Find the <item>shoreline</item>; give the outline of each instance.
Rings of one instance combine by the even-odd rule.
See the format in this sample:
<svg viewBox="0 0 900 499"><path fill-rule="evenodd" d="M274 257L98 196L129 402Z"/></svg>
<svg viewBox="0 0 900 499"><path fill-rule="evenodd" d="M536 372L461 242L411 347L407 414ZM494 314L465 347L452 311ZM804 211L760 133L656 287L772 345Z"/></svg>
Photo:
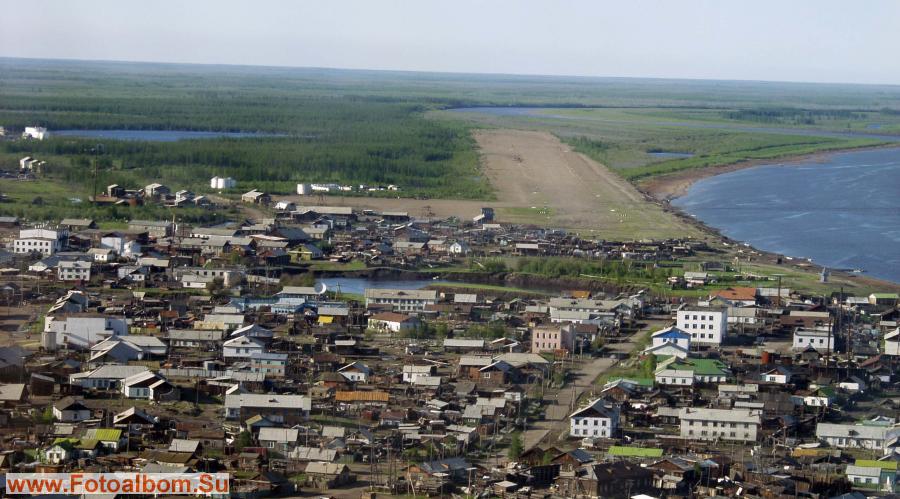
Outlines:
<svg viewBox="0 0 900 499"><path fill-rule="evenodd" d="M635 183L636 188L644 195L647 200L658 204L684 221L696 227L703 233L714 238L717 242L726 244L730 247L737 247L745 244L726 236L718 229L672 205L671 201L686 194L689 188L696 182L702 179L726 173L774 163L787 164L814 161L818 161L827 156L849 152L890 148L900 148L899 144L883 144L881 145L831 150L796 156L791 156L776 160L752 160L726 165L692 169L652 178L642 182ZM900 292L900 283L839 269L829 269L831 276L850 280L858 286ZM760 249L753 246L743 246L758 253L757 262L776 264L779 258L791 256L795 260L783 261L782 266L804 272L817 272L822 265L789 255L784 255Z"/></svg>
<svg viewBox="0 0 900 499"><path fill-rule="evenodd" d="M723 165L689 169L678 172L651 177L645 180L639 180L634 184L639 191L653 199L668 206L672 200L684 196L693 184L702 179L758 166L778 164L792 164L820 160L824 157L843 153L890 148L900 148L900 143L886 143L886 144L830 150L795 156L788 156L778 159L754 159Z"/></svg>

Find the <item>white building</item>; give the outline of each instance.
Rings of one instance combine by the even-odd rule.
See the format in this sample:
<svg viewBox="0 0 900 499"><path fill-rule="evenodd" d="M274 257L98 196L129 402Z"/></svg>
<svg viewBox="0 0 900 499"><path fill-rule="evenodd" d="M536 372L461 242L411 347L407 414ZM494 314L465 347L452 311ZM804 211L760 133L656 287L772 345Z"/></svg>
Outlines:
<svg viewBox="0 0 900 499"><path fill-rule="evenodd" d="M646 355L653 355L657 357L675 357L683 359L689 357L690 351L675 343L662 343L662 344L651 346L644 350L642 353Z"/></svg>
<svg viewBox="0 0 900 499"><path fill-rule="evenodd" d="M694 382L694 371L690 369L678 369L670 367L656 369L654 381L658 385L681 386L693 386Z"/></svg>
<svg viewBox="0 0 900 499"><path fill-rule="evenodd" d="M791 370L783 366L776 366L776 367L761 374L761 380L767 382L779 384L786 384L790 382L793 374Z"/></svg>
<svg viewBox="0 0 900 499"><path fill-rule="evenodd" d="M437 291L433 290L415 290L393 289L365 289L366 307L373 305L392 305L394 310L403 312L416 311L424 311L427 305L434 305L437 301Z"/></svg>
<svg viewBox="0 0 900 499"><path fill-rule="evenodd" d="M461 241L456 241L449 245L448 250L449 254L460 255L466 255L470 253L471 249L469 245L465 242Z"/></svg>
<svg viewBox="0 0 900 499"><path fill-rule="evenodd" d="M116 253L112 249L106 248L90 248L86 253L91 256L94 262L100 263L104 263L112 261L116 258Z"/></svg>
<svg viewBox="0 0 900 499"><path fill-rule="evenodd" d="M885 355L896 356L900 356L900 328L897 328L892 331L884 335L884 345L883 352Z"/></svg>
<svg viewBox="0 0 900 499"><path fill-rule="evenodd" d="M404 365L402 372L402 380L406 383L414 383L419 378L433 376L436 369L434 365Z"/></svg>
<svg viewBox="0 0 900 499"><path fill-rule="evenodd" d="M669 327L652 334L652 347L657 347L670 344L673 344L685 350L690 350L691 342L691 335L688 333L675 327Z"/></svg>
<svg viewBox="0 0 900 499"><path fill-rule="evenodd" d="M62 250L68 237L68 231L61 229L54 229L37 228L33 229L21 229L19 238L14 241L14 253L20 254L39 253L45 256L49 256Z"/></svg>
<svg viewBox="0 0 900 499"><path fill-rule="evenodd" d="M581 437L612 438L618 430L619 422L619 408L612 404L606 402L602 399L596 399L590 403L587 407L580 409L570 415L570 436L575 437Z"/></svg>
<svg viewBox="0 0 900 499"><path fill-rule="evenodd" d="M92 411L79 400L69 397L65 397L54 404L52 408L53 417L59 422L79 422L88 419L92 416Z"/></svg>
<svg viewBox="0 0 900 499"><path fill-rule="evenodd" d="M128 327L125 318L105 316L105 315L84 313L85 314L72 314L57 316L49 316L45 317L44 335L53 336L52 339L44 339L45 345L65 345L69 348L78 349L86 349L114 335L123 336L128 335Z"/></svg>
<svg viewBox="0 0 900 499"><path fill-rule="evenodd" d="M136 365L117 365L109 364L101 366L93 371L71 374L69 377L70 384L87 389L106 389L119 388L123 380L129 377L142 372L149 371L146 366Z"/></svg>
<svg viewBox="0 0 900 499"><path fill-rule="evenodd" d="M865 488L871 490L879 490L885 492L893 492L897 479L897 473L895 469L884 469L879 466L867 466L847 465L845 473L848 481L855 487L860 488Z"/></svg>
<svg viewBox="0 0 900 499"><path fill-rule="evenodd" d="M258 339L245 336L240 336L224 342L223 347L223 356L226 360L237 359L248 359L255 354L262 354L265 350L264 343Z"/></svg>
<svg viewBox="0 0 900 499"><path fill-rule="evenodd" d="M124 379L121 384L121 392L128 398L135 398L151 400L157 400L166 395L172 393L173 387L165 378L158 374L148 370L140 373L135 374Z"/></svg>
<svg viewBox="0 0 900 499"><path fill-rule="evenodd" d="M549 307L551 321L556 323L563 322L583 323L588 322L605 322L614 323L619 319L634 317L634 304L627 300L605 300L562 298L550 298Z"/></svg>
<svg viewBox="0 0 900 499"><path fill-rule="evenodd" d="M721 345L723 339L727 332L728 316L725 308L715 308L691 307L677 311L676 327L681 330L690 334L692 342L699 345L714 346Z"/></svg>
<svg viewBox="0 0 900 499"><path fill-rule="evenodd" d="M32 138L38 140L44 140L45 138L49 138L50 134L45 127L34 126L32 127L25 127L24 131L22 135L23 138Z"/></svg>
<svg viewBox="0 0 900 499"><path fill-rule="evenodd" d="M419 326L420 322L418 318L404 314L393 312L384 312L373 315L369 318L367 323L369 328L377 331L398 333L400 332L414 330Z"/></svg>
<svg viewBox="0 0 900 499"><path fill-rule="evenodd" d="M900 427L893 427L885 425L863 424L846 424L818 423L816 429L816 437L834 447L841 449L859 448L880 451L884 454L890 453L892 445L896 446L900 433Z"/></svg>
<svg viewBox="0 0 900 499"><path fill-rule="evenodd" d="M811 346L819 352L834 351L834 336L827 327L811 329L799 328L793 332L792 350L801 351Z"/></svg>
<svg viewBox="0 0 900 499"><path fill-rule="evenodd" d="M679 414L680 422L680 436L687 439L706 440L756 441L761 418L758 410L732 409L682 408Z"/></svg>
<svg viewBox="0 0 900 499"><path fill-rule="evenodd" d="M278 422L289 422L293 420L302 420L308 418L311 407L311 399L304 395L287 395L240 393L232 393L225 396L225 419L237 419L241 417L241 411L245 410L248 414L259 414L264 415L270 420Z"/></svg>
<svg viewBox="0 0 900 499"><path fill-rule="evenodd" d="M66 261L60 261L58 267L57 266L58 279L62 281L89 281L91 277L91 273L92 263L78 260Z"/></svg>
<svg viewBox="0 0 900 499"><path fill-rule="evenodd" d="M355 382L367 382L373 371L363 363L356 361L341 368L336 371L350 381Z"/></svg>
<svg viewBox="0 0 900 499"><path fill-rule="evenodd" d="M210 187L213 189L218 189L218 190L234 188L236 185L236 180L230 177L220 177L216 176L211 178L210 183Z"/></svg>

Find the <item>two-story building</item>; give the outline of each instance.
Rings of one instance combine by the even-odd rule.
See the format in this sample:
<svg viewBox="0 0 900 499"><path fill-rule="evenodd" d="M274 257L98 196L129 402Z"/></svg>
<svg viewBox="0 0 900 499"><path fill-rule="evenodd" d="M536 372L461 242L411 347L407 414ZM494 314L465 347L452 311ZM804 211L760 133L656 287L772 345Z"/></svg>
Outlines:
<svg viewBox="0 0 900 499"><path fill-rule="evenodd" d="M798 328L794 331L792 341L792 350L799 351L805 350L810 347L821 353L830 352L834 351L834 335L828 326L816 328Z"/></svg>
<svg viewBox="0 0 900 499"><path fill-rule="evenodd" d="M570 416L570 436L575 437L612 438L619 429L620 411L618 406L601 398L593 401L587 406L574 412Z"/></svg>
<svg viewBox="0 0 900 499"><path fill-rule="evenodd" d="M366 306L370 307L374 305L390 305L394 311L404 312L419 311L424 311L428 305L433 305L437 303L437 291L433 290L415 290L393 289L365 289Z"/></svg>
<svg viewBox="0 0 900 499"><path fill-rule="evenodd" d="M752 442L757 440L757 435L761 422L760 411L743 409L682 408L679 414L680 424L680 436L687 439L698 440L726 440Z"/></svg>
<svg viewBox="0 0 900 499"><path fill-rule="evenodd" d="M540 327L533 330L531 336L531 352L534 353L564 351L571 353L574 349L575 341L574 325L570 324L554 327Z"/></svg>

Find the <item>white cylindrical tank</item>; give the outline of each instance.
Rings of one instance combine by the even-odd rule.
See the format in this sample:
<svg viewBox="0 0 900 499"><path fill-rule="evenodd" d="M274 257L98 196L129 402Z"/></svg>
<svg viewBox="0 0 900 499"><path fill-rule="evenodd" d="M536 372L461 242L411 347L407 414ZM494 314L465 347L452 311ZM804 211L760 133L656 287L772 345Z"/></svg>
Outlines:
<svg viewBox="0 0 900 499"><path fill-rule="evenodd" d="M43 331L41 339L41 344L45 351L52 352L57 350L56 337L56 331Z"/></svg>
<svg viewBox="0 0 900 499"><path fill-rule="evenodd" d="M210 181L210 187L214 189L218 189L222 179L219 177L212 177Z"/></svg>
<svg viewBox="0 0 900 499"><path fill-rule="evenodd" d="M297 185L297 194L302 195L309 195L312 193L312 189L310 184L300 183L298 184Z"/></svg>

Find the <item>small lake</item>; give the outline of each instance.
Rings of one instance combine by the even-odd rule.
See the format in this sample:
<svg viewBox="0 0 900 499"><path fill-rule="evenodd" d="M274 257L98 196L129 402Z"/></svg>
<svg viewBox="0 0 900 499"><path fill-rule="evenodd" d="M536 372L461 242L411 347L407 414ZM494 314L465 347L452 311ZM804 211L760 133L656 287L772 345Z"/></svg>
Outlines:
<svg viewBox="0 0 900 499"><path fill-rule="evenodd" d="M692 185L686 195L673 201L675 205L721 231L725 235L763 250L796 257L811 258L816 264L832 268L865 270L867 275L900 283L900 147L833 154L820 158L793 163L758 166L702 179Z"/></svg>
<svg viewBox="0 0 900 499"><path fill-rule="evenodd" d="M349 278L335 277L333 278L322 278L317 281L325 284L329 291L335 291L339 288L342 293L347 293L363 295L366 289L401 289L412 290L421 289L431 285L446 283L449 281L443 280L426 279L418 280L383 280L364 278Z"/></svg>
<svg viewBox="0 0 900 499"><path fill-rule="evenodd" d="M689 158L695 155L692 153L670 152L648 152L647 154L653 157L663 159L676 159Z"/></svg>
<svg viewBox="0 0 900 499"><path fill-rule="evenodd" d="M173 142L181 140L225 138L245 138L276 137L281 135L274 134L251 132L188 131L182 130L102 130L69 129L65 130L51 130L51 136L104 139L111 140L140 141L167 142Z"/></svg>

